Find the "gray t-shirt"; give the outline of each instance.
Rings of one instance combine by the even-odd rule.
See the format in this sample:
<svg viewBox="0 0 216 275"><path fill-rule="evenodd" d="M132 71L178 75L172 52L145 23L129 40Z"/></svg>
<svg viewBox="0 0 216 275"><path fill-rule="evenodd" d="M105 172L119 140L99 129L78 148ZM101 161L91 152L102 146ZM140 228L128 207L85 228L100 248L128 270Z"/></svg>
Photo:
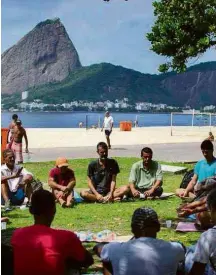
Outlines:
<svg viewBox="0 0 216 275"><path fill-rule="evenodd" d="M101 253L101 257L102 261L107 262L111 262L113 270L113 275L144 275L176 275L176 273L179 263L184 261L185 256L185 252L181 244L176 242L168 242L158 239L143 237L142 238L134 239L124 243L110 243L104 246Z"/></svg>
<svg viewBox="0 0 216 275"><path fill-rule="evenodd" d="M198 263L208 264L213 267L216 272L216 226L214 226L214 227L210 229L203 233L197 243L196 248L194 254L194 262L200 262Z"/></svg>

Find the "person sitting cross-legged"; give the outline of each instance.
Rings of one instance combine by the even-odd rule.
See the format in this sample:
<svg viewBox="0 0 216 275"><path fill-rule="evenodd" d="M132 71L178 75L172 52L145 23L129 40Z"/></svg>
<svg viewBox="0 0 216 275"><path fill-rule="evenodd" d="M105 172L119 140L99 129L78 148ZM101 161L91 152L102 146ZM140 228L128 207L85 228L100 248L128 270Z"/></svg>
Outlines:
<svg viewBox="0 0 216 275"><path fill-rule="evenodd" d="M176 190L176 195L182 198L187 197L195 198L196 194L196 189L199 189L198 184L199 186L199 183L207 179L207 178L212 177L216 175L216 158L215 158L213 153L214 151L214 147L211 141L209 140L204 140L201 144L201 150L203 155L205 159L198 161L194 169L194 175L188 185L186 189L184 189L180 188Z"/></svg>
<svg viewBox="0 0 216 275"><path fill-rule="evenodd" d="M130 174L129 180L130 190L133 197L137 198L141 198L143 199L149 197L160 197L163 192L163 188L161 187L163 178L161 167L161 165L157 162L152 160L153 153L151 149L147 147L146 147L141 150L141 156L142 160L135 163L132 167Z"/></svg>
<svg viewBox="0 0 216 275"><path fill-rule="evenodd" d="M49 173L49 177L48 182L49 185L52 189L52 191L56 199L60 204L63 207L71 207L74 203L74 188L76 184L76 181L74 172L72 169L68 168L69 164L67 159L63 157L59 157L56 161L56 167L52 169Z"/></svg>
<svg viewBox="0 0 216 275"><path fill-rule="evenodd" d="M116 200L121 200L125 194L129 193L129 186L121 186L120 188L116 188L116 182L117 174L120 172L118 164L116 160L108 158L108 147L105 142L101 142L97 144L97 152L100 158L94 161L89 164L87 173L88 179L88 185L90 189L89 191L82 191L80 194L83 199L90 202L98 202L103 203Z"/></svg>
<svg viewBox="0 0 216 275"><path fill-rule="evenodd" d="M26 195L28 199L27 206L31 205L30 204L31 198L33 191L31 183L33 182L33 174L28 171L24 168L19 165L15 165L15 156L13 150L9 149L5 149L3 152L3 158L5 163L1 167L1 190L2 202L5 206L5 210L8 211L12 210L12 206L21 205L24 201Z"/></svg>
<svg viewBox="0 0 216 275"><path fill-rule="evenodd" d="M42 190L35 191L32 196L32 203L30 207L30 212L34 218L34 225L16 229L12 236L11 243L13 248L14 258L14 265L15 275L46 275L50 274L55 275L74 274L71 269L78 270L83 267L87 267L93 264L93 259L91 255L82 245L82 244L76 235L70 231L50 228L55 216L56 210L55 197L51 192L41 189Z"/></svg>
<svg viewBox="0 0 216 275"><path fill-rule="evenodd" d="M146 207L142 207L135 210L132 217L131 226L132 232L134 236L131 240L122 243L116 242L99 244L94 247L94 250L101 259L103 263L104 270L104 274L125 275L144 275L177 275L184 274L183 271L184 267L183 264L185 256L185 249L180 243L174 242L168 242L157 238L157 234L160 230L160 225L157 214L152 208Z"/></svg>
<svg viewBox="0 0 216 275"><path fill-rule="evenodd" d="M197 225L201 226L201 229L207 229L211 227L212 227L212 225L211 216L206 203L208 194L214 189L216 188L216 176L212 177L210 177L202 181L197 185L196 194L196 195L192 202L181 205L177 210L179 218L180 217L189 217L197 220Z"/></svg>
<svg viewBox="0 0 216 275"><path fill-rule="evenodd" d="M207 205L211 215L211 219L214 225L214 227L210 229L209 229L203 233L202 234L195 247L194 255L193 256L193 262L194 262L191 269L189 273L189 275L193 275L216 274L216 188L211 191L207 197ZM205 271L207 267L208 271Z"/></svg>

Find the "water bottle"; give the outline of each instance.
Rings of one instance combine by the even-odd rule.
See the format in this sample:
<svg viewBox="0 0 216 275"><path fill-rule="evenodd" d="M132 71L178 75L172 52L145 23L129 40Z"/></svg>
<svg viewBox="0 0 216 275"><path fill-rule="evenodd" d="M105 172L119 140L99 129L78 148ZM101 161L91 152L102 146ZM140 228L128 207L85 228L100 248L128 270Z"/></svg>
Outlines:
<svg viewBox="0 0 216 275"><path fill-rule="evenodd" d="M20 210L25 210L29 208L25 205L21 205L20 208Z"/></svg>
<svg viewBox="0 0 216 275"><path fill-rule="evenodd" d="M90 231L87 232L86 241L90 242L94 240L93 239L94 234Z"/></svg>
<svg viewBox="0 0 216 275"><path fill-rule="evenodd" d="M81 242L83 242L87 240L87 237L86 232L82 231L78 233L78 236Z"/></svg>
<svg viewBox="0 0 216 275"><path fill-rule="evenodd" d="M6 222L1 222L1 230L6 230L7 224Z"/></svg>
<svg viewBox="0 0 216 275"><path fill-rule="evenodd" d="M111 234L111 231L109 230L104 230L102 231L98 233L97 232L97 237L98 241L103 242L103 241L107 241L109 234Z"/></svg>
<svg viewBox="0 0 216 275"><path fill-rule="evenodd" d="M140 193L140 199L143 199L143 201L146 197L144 194Z"/></svg>

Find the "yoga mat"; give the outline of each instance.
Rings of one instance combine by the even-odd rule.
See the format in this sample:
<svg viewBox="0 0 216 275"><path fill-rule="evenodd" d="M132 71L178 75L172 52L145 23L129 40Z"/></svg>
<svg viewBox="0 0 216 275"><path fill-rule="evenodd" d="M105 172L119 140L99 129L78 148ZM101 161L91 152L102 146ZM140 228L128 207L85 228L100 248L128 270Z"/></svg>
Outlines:
<svg viewBox="0 0 216 275"><path fill-rule="evenodd" d="M158 198L161 199L167 198L174 195L176 194L174 193L164 193L166 192L162 193L162 195Z"/></svg>
<svg viewBox="0 0 216 275"><path fill-rule="evenodd" d="M126 242L132 239L133 236L131 235L127 235L125 236L117 236L115 240L111 241L114 242Z"/></svg>
<svg viewBox="0 0 216 275"><path fill-rule="evenodd" d="M149 197L146 199L150 200L154 199L153 200L158 199L161 200L159 199L163 200L161 199L166 199L176 194L174 193L165 193L165 192L159 197Z"/></svg>
<svg viewBox="0 0 216 275"><path fill-rule="evenodd" d="M179 222L176 228L176 231L181 232L201 232L204 230L199 230L195 225L195 223L187 222Z"/></svg>

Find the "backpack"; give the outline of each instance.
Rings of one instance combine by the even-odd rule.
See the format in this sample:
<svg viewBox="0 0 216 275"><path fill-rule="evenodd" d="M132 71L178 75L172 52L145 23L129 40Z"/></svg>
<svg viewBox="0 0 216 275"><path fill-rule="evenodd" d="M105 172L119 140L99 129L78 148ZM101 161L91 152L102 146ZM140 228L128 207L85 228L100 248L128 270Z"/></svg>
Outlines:
<svg viewBox="0 0 216 275"><path fill-rule="evenodd" d="M180 188L186 189L189 183L194 175L194 169L187 171L184 176L180 185Z"/></svg>

